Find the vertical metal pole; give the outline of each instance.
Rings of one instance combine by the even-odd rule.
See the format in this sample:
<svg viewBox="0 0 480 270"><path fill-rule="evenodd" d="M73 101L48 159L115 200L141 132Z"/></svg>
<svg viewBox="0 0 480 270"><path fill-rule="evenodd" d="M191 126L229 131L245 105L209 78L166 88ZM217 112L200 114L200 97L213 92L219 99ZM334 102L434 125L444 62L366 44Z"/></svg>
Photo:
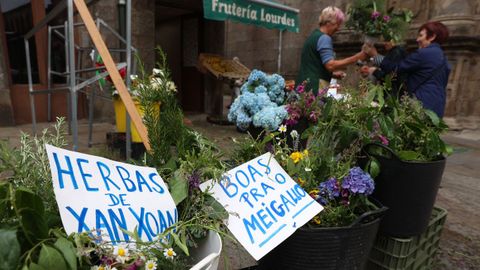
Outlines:
<svg viewBox="0 0 480 270"><path fill-rule="evenodd" d="M126 59L127 63L126 82L126 86L129 91L130 89L130 85L131 63L131 0L127 0L126 13ZM127 112L126 115L126 157L127 159L131 158L132 151L131 146L131 139L130 118Z"/></svg>
<svg viewBox="0 0 480 270"><path fill-rule="evenodd" d="M279 75L281 71L281 67L282 51L282 43L283 29L279 30L279 41L278 50L277 67L277 72Z"/></svg>
<svg viewBox="0 0 480 270"><path fill-rule="evenodd" d="M71 116L73 140L73 151L78 149L77 110L77 98L75 86L76 82L75 66L74 59L75 55L74 54L74 33L73 10L73 0L67 0L68 20L68 52L70 79L69 84L71 96L71 108L72 114Z"/></svg>
<svg viewBox="0 0 480 270"><path fill-rule="evenodd" d="M30 59L30 56L29 43L28 39L24 39L26 57L27 71L28 80L29 86L29 94L31 110L33 135L34 134L35 136L37 134L36 125L36 114L35 103L33 93L33 88L32 71Z"/></svg>
<svg viewBox="0 0 480 270"><path fill-rule="evenodd" d="M89 121L88 126L89 124L88 137L88 147L91 147L93 143L92 135L93 127L93 116L94 112L96 88L91 86L91 90L89 104ZM95 64L97 56L95 49L94 48L93 55L93 59L92 59ZM97 29L98 29L100 33L100 22L97 18L96 23Z"/></svg>
<svg viewBox="0 0 480 270"><path fill-rule="evenodd" d="M48 26L47 55L47 89L50 90L51 88L51 65L52 67L51 60L51 46L52 40L51 42L52 36L52 31L51 26ZM47 97L47 121L50 122L52 117L51 114L51 98L52 96L50 92L48 92Z"/></svg>
<svg viewBox="0 0 480 270"><path fill-rule="evenodd" d="M67 80L66 85L70 85L71 76L70 72L69 61L69 49L68 28L68 18L64 23L64 39L65 59L65 72ZM68 134L71 135L72 133L72 128L71 121L72 117L71 106L71 94L69 90L67 93L67 112Z"/></svg>

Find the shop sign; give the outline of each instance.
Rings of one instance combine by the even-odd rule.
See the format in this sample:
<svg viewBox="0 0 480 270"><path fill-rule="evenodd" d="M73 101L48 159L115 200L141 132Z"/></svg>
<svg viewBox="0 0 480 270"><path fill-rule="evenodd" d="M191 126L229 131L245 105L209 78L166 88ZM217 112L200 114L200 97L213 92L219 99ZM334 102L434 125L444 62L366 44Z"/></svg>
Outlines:
<svg viewBox="0 0 480 270"><path fill-rule="evenodd" d="M272 29L278 29L291 31L297 33L299 32L299 25L298 10L272 1L260 0L203 0L204 16L206 19L217 20L232 20L232 21L255 25Z"/></svg>

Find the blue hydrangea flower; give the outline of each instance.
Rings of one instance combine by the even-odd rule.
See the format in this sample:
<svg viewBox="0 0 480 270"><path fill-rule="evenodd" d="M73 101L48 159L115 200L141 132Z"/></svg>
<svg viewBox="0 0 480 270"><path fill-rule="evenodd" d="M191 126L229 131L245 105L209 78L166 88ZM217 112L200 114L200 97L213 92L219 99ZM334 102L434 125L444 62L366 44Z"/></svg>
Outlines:
<svg viewBox="0 0 480 270"><path fill-rule="evenodd" d="M342 188L348 190L352 194L360 194L369 195L373 193L374 189L374 181L369 174L365 172L359 167L354 167L349 170L349 174L344 178L342 184Z"/></svg>
<svg viewBox="0 0 480 270"><path fill-rule="evenodd" d="M257 86L254 91L257 94L263 93L267 93L267 88L265 86L261 85L259 86Z"/></svg>
<svg viewBox="0 0 480 270"><path fill-rule="evenodd" d="M253 70L249 76L247 81L241 86L241 95L235 100L230 109L228 116L229 121L236 123L239 128L246 129L252 123L258 127L262 127L271 131L277 130L279 126L288 115L284 106L279 106L284 103L285 95L284 89L285 87L285 81L283 77L277 74L268 75L261 71L257 70Z"/></svg>
<svg viewBox="0 0 480 270"><path fill-rule="evenodd" d="M260 84L264 82L266 78L266 74L264 72L254 69L250 74L248 78L248 81L252 82L256 82L256 83Z"/></svg>
<svg viewBox="0 0 480 270"><path fill-rule="evenodd" d="M272 131L277 130L280 125L286 117L288 113L287 112L284 106L271 106L264 108L253 116L253 124L258 127L262 127L267 130Z"/></svg>

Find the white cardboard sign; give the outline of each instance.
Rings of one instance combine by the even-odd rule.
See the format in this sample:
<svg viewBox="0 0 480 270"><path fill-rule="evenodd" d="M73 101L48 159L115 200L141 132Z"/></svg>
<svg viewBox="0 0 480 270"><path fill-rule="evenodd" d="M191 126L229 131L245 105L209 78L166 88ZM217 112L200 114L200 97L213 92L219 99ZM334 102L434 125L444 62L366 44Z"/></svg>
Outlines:
<svg viewBox="0 0 480 270"><path fill-rule="evenodd" d="M95 156L66 150L49 145L46 145L52 176L54 190L63 225L67 233L97 230L96 234L114 242L127 241L131 238L119 228L132 232L136 228L142 240L150 241L177 221L178 215L176 207L166 185L155 168L145 167L118 162Z"/></svg>
<svg viewBox="0 0 480 270"><path fill-rule="evenodd" d="M269 152L227 172L221 181L208 180L199 187L203 190L211 192L216 200L222 204L229 213L229 217L226 223L229 229L236 238L257 261L282 242L321 211L323 207L310 197L282 168Z"/></svg>

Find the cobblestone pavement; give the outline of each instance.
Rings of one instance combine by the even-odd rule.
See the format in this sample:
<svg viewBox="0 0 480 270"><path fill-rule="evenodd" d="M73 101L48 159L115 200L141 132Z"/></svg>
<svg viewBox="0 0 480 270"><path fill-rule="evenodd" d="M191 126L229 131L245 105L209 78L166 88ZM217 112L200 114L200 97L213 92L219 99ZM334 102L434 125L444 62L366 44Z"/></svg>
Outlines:
<svg viewBox="0 0 480 270"><path fill-rule="evenodd" d="M462 131L464 132L450 132L444 136L444 139L455 147L454 154L448 158L437 200L436 205L448 210L448 214L440 242L440 248L436 256L434 269L438 270L463 269L480 269L480 151L480 132ZM232 150L232 138L246 135L237 132L234 126L214 125L206 121L206 115L195 114L186 116L191 120L193 128L218 144L221 149L228 153ZM240 245L226 241L221 258L220 269L241 269L255 264L254 260ZM105 148L106 133L114 131L114 126L109 123L95 123L93 130L93 148ZM8 139L11 145L18 145L21 130L31 134L31 124L21 126L0 128L0 139ZM88 147L88 123L82 119L79 123L79 152L93 153ZM38 130L48 127L50 123L40 123Z"/></svg>

